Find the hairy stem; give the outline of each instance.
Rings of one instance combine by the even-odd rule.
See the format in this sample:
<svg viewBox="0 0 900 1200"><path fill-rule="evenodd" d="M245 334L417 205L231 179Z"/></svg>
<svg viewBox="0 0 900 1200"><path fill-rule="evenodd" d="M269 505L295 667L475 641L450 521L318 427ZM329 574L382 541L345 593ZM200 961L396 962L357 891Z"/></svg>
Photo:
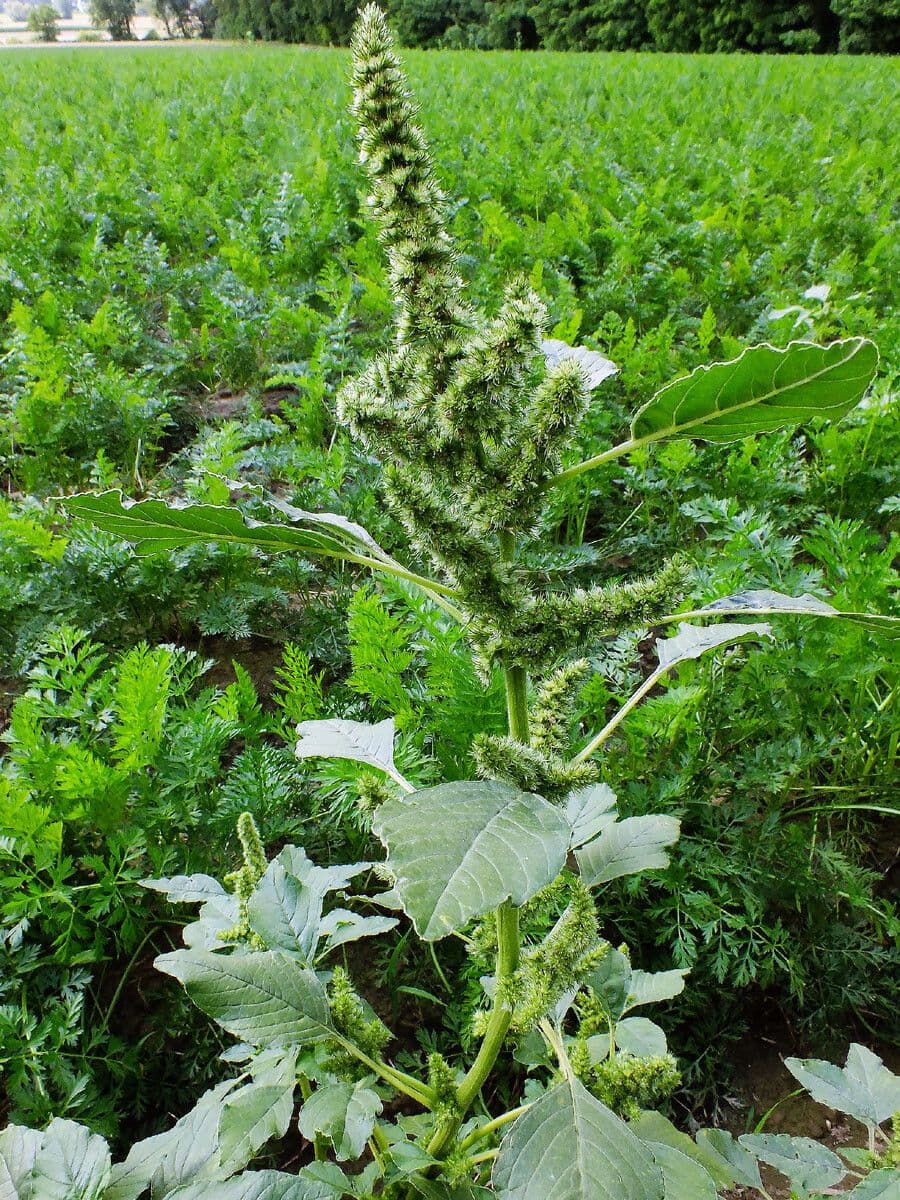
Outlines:
<svg viewBox="0 0 900 1200"><path fill-rule="evenodd" d="M344 1049L370 1068L373 1072L397 1089L410 1097L429 1110L434 1106L435 1098L431 1090L424 1083L412 1076L368 1055L351 1041L336 1033L329 1035Z"/></svg>
<svg viewBox="0 0 900 1200"><path fill-rule="evenodd" d="M443 1123L434 1134L427 1148L434 1157L440 1157L455 1136L465 1114L480 1093L500 1053L512 1020L512 1012L506 1005L506 985L516 971L519 962L520 940L518 910L507 901L496 910L498 944L495 977L495 997L487 1028L477 1055L457 1091L458 1115L454 1120ZM509 735L526 744L529 740L529 729L527 699L527 676L523 667L504 668ZM512 561L515 551L515 536L505 531L500 534L500 546L503 560Z"/></svg>

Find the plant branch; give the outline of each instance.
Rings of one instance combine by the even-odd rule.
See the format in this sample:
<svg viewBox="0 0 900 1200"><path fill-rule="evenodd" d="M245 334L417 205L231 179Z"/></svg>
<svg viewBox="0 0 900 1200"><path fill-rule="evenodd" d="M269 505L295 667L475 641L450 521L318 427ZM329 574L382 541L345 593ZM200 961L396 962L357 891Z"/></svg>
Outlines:
<svg viewBox="0 0 900 1200"><path fill-rule="evenodd" d="M331 1034L335 1041L389 1084L405 1094L430 1111L434 1106L436 1099L430 1088L414 1077L368 1055L348 1039L337 1033Z"/></svg>
<svg viewBox="0 0 900 1200"><path fill-rule="evenodd" d="M459 1149L464 1152L477 1142L489 1136L507 1124L513 1121L530 1109L531 1104L524 1104L503 1114L470 1132L460 1143Z"/></svg>
<svg viewBox="0 0 900 1200"><path fill-rule="evenodd" d="M601 453L571 467L566 469L549 481L547 486L555 486L575 478L579 475L616 458L629 453L655 439L650 437L642 439L629 439L612 447Z"/></svg>
<svg viewBox="0 0 900 1200"><path fill-rule="evenodd" d="M585 761L593 755L624 719L657 684L667 671L669 667L658 667L644 682L626 703L573 759L573 763L580 763Z"/></svg>

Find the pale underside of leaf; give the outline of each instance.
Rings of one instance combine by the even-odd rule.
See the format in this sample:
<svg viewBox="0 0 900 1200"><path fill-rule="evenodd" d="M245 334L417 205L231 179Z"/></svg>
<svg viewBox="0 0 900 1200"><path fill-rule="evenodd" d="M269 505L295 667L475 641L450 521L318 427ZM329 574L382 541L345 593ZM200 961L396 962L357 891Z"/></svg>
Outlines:
<svg viewBox="0 0 900 1200"><path fill-rule="evenodd" d="M36 1157L43 1137L38 1131L22 1126L11 1124L0 1132L0 1158L5 1176L0 1172L0 1179L8 1190L8 1196L0 1192L3 1200L18 1200L18 1189L31 1174Z"/></svg>
<svg viewBox="0 0 900 1200"><path fill-rule="evenodd" d="M661 670L668 670L682 662L697 658L712 649L750 639L772 638L771 629L767 623L745 624L726 623L707 627L681 624L678 633L673 637L657 640L655 648Z"/></svg>
<svg viewBox="0 0 900 1200"><path fill-rule="evenodd" d="M808 594L792 597L770 589L755 589L740 592L714 601L697 611L719 615L772 615L783 614L820 617L845 620L861 625L883 636L895 639L900 637L900 618L886 614L842 611L823 600Z"/></svg>
<svg viewBox="0 0 900 1200"><path fill-rule="evenodd" d="M227 895L225 888L214 878L205 874L197 873L190 875L178 875L168 878L160 878L141 880L141 886L164 894L171 903L185 903L202 902L217 896Z"/></svg>
<svg viewBox="0 0 900 1200"><path fill-rule="evenodd" d="M109 1179L111 1166L110 1152L105 1139L73 1121L55 1117L44 1132L34 1160L33 1171L34 1182L29 1194L37 1200L99 1200Z"/></svg>
<svg viewBox="0 0 900 1200"><path fill-rule="evenodd" d="M562 812L539 796L522 792L501 782L451 782L382 803L372 827L388 850L387 866L394 876L405 910L424 940L438 940L507 900L518 906L556 878L565 862L571 830Z"/></svg>
<svg viewBox="0 0 900 1200"><path fill-rule="evenodd" d="M574 852L583 881L591 888L623 876L667 866L670 859L665 849L678 840L680 825L678 819L665 814L654 814L623 819L609 826L595 839Z"/></svg>
<svg viewBox="0 0 900 1200"><path fill-rule="evenodd" d="M399 782L406 784L394 765L393 749L395 729L393 717L375 724L339 719L313 720L300 723L297 727L298 739L294 750L298 758L320 757L346 759L363 763L377 768Z"/></svg>
<svg viewBox="0 0 900 1200"><path fill-rule="evenodd" d="M676 997L684 991L685 977L688 973L688 969L676 969L658 972L648 972L638 969L633 969L629 980L626 1010L652 1003L660 1002Z"/></svg>
<svg viewBox="0 0 900 1200"><path fill-rule="evenodd" d="M548 370L565 361L576 361L582 369L587 390L592 391L603 381L617 373L618 367L610 360L598 352L582 346L573 347L558 339L542 339L541 346Z"/></svg>
<svg viewBox="0 0 900 1200"><path fill-rule="evenodd" d="M580 846L589 841L616 820L616 795L609 786L603 783L589 785L575 790L567 796L565 806L565 814L572 830L570 842L572 848Z"/></svg>

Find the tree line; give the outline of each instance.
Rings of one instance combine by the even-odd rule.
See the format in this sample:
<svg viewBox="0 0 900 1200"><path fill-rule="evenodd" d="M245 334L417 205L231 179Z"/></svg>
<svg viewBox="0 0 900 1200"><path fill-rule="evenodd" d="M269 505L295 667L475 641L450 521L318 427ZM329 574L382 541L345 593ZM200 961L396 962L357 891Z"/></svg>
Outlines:
<svg viewBox="0 0 900 1200"><path fill-rule="evenodd" d="M388 0L385 5L400 40L406 45L424 47L575 50L580 51L641 49L688 52L818 52L887 53L900 51L900 0L530 0ZM357 10L356 0L216 0L216 32L223 36L328 44L346 44ZM180 0L159 0L164 6Z"/></svg>

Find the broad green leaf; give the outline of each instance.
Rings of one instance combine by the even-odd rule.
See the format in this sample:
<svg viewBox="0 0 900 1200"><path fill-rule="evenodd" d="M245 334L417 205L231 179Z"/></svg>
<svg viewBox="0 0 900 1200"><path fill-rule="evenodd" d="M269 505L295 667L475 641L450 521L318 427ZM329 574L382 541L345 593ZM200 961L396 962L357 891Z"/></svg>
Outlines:
<svg viewBox="0 0 900 1200"><path fill-rule="evenodd" d="M607 1015L615 1023L625 1014L632 972L629 960L621 951L610 948L586 978L585 983L593 990Z"/></svg>
<svg viewBox="0 0 900 1200"><path fill-rule="evenodd" d="M690 1136L680 1131L666 1118L657 1112L646 1110L628 1124L631 1130L642 1140L653 1148L655 1143L661 1143L700 1163L711 1177L718 1188L729 1187L735 1180L735 1176L729 1164L717 1155L701 1151Z"/></svg>
<svg viewBox="0 0 900 1200"><path fill-rule="evenodd" d="M663 1200L662 1176L649 1150L619 1118L594 1097L574 1078L548 1091L512 1124L502 1141L493 1172L494 1189L502 1200Z"/></svg>
<svg viewBox="0 0 900 1200"><path fill-rule="evenodd" d="M588 785L575 790L567 796L565 804L565 814L571 829L570 847L575 848L589 841L616 820L616 795L608 785L600 783Z"/></svg>
<svg viewBox="0 0 900 1200"><path fill-rule="evenodd" d="M327 913L320 924L320 936L325 940L323 953L327 953L342 945L367 937L378 936L394 928L398 923L397 919L378 915L370 916L362 916L344 908L336 908Z"/></svg>
<svg viewBox="0 0 900 1200"><path fill-rule="evenodd" d="M626 1011L651 1003L661 1002L676 997L684 991L685 983L685 976L689 973L687 969L677 969L652 973L639 970L632 970L628 988Z"/></svg>
<svg viewBox="0 0 900 1200"><path fill-rule="evenodd" d="M138 555L165 552L192 544L214 542L245 545L273 553L289 551L310 556L323 556L367 562L388 557L362 527L336 514L295 511L294 524L262 522L243 515L236 506L221 506L149 499L138 501L126 499L120 491L110 490L102 493L85 493L61 499L61 505L67 512L135 545Z"/></svg>
<svg viewBox="0 0 900 1200"><path fill-rule="evenodd" d="M293 1111L293 1100L296 1077L296 1053L290 1053L278 1060L251 1083L247 1084L228 1096L222 1108L218 1131L219 1158L223 1173L229 1174L241 1169L271 1140L285 1136Z"/></svg>
<svg viewBox="0 0 900 1200"><path fill-rule="evenodd" d="M35 1160L41 1144L42 1136L40 1132L21 1126L12 1124L0 1131L0 1200L19 1200L18 1193L31 1175Z"/></svg>
<svg viewBox="0 0 900 1200"><path fill-rule="evenodd" d="M666 1054L668 1049L665 1033L658 1025L646 1018L640 1017L629 1017L615 1023L615 1043L616 1049L638 1057L653 1057ZM594 1034L586 1040L592 1063L602 1061L609 1056L610 1038L608 1033Z"/></svg>
<svg viewBox="0 0 900 1200"><path fill-rule="evenodd" d="M198 1007L234 1036L257 1045L302 1045L327 1037L332 1029L323 983L314 974L284 952L272 951L234 955L191 950L181 950L158 957L155 963L158 969L179 979Z"/></svg>
<svg viewBox="0 0 900 1200"><path fill-rule="evenodd" d="M797 341L780 350L766 344L748 348L736 360L699 367L686 377L668 384L637 412L632 423L632 440L641 444L672 437L692 437L714 442L726 442L799 424L819 415L836 421L859 403L874 375L879 355L873 343L863 338L850 338L825 347Z"/></svg>
<svg viewBox="0 0 900 1200"><path fill-rule="evenodd" d="M331 1141L336 1157L340 1160L356 1159L361 1155L372 1132L376 1117L382 1110L382 1102L376 1093L363 1082L355 1085L351 1083L337 1083L320 1086L302 1106L298 1120L300 1131L308 1140L313 1141L317 1135L323 1135Z"/></svg>
<svg viewBox="0 0 900 1200"><path fill-rule="evenodd" d="M752 638L772 637L770 626L765 623L751 624L725 624L703 627L680 624L678 633L674 637L657 640L655 646L660 670L668 670L684 661L698 658L708 651L724 645L737 643Z"/></svg>
<svg viewBox="0 0 900 1200"><path fill-rule="evenodd" d="M805 1137L794 1137L784 1134L763 1134L743 1134L739 1139L741 1145L758 1159L773 1167L788 1179L793 1189L798 1192L807 1193L832 1187L844 1178L847 1170L838 1156L824 1145Z"/></svg>
<svg viewBox="0 0 900 1200"><path fill-rule="evenodd" d="M73 1121L55 1118L43 1133L33 1164L28 1200L99 1200L110 1178L111 1162L110 1151L105 1139Z"/></svg>
<svg viewBox="0 0 900 1200"><path fill-rule="evenodd" d="M401 783L406 784L394 765L393 748L395 729L393 718L389 718L375 725L340 719L317 720L302 722L297 728L299 739L296 745L295 752L298 758L320 757L346 759L363 763L375 767Z"/></svg>
<svg viewBox="0 0 900 1200"><path fill-rule="evenodd" d="M183 927L182 936L185 945L192 949L201 949L208 950L221 949L223 945L220 934L234 926L238 919L238 900L235 895L227 894L214 897L203 904L199 912L197 920Z"/></svg>
<svg viewBox="0 0 900 1200"><path fill-rule="evenodd" d="M448 783L385 801L378 810L372 828L388 849L387 867L393 874L405 909L420 936L429 941L438 940L508 900L519 906L556 878L566 861L570 830L562 811L542 798L496 781Z"/></svg>
<svg viewBox="0 0 900 1200"><path fill-rule="evenodd" d="M169 1130L142 1140L133 1145L124 1161L113 1166L109 1184L102 1200L137 1200L154 1179L155 1195L166 1195L166 1191L188 1181L205 1169L214 1170L218 1163L218 1149L217 1132L224 1098L236 1085L236 1080L228 1080L202 1095L196 1105Z"/></svg>
<svg viewBox="0 0 900 1200"><path fill-rule="evenodd" d="M427 1200L489 1200L495 1193L486 1188L474 1184L466 1183L453 1185L443 1180L433 1180L421 1177L413 1176L408 1181L417 1194Z"/></svg>
<svg viewBox="0 0 900 1200"><path fill-rule="evenodd" d="M695 1139L697 1152L696 1156L717 1180L723 1173L730 1175L729 1183L737 1183L750 1187L761 1188L762 1183L756 1158L741 1147L729 1132L719 1129L708 1129L698 1131Z"/></svg>
<svg viewBox="0 0 900 1200"><path fill-rule="evenodd" d="M858 1043L852 1043L849 1049L845 1067L841 1068L824 1060L789 1058L785 1060L786 1067L818 1102L848 1114L870 1127L880 1124L900 1109L900 1078L888 1069L877 1055Z"/></svg>
<svg viewBox="0 0 900 1200"><path fill-rule="evenodd" d="M581 366L584 376L587 390L592 391L603 381L617 373L618 369L614 363L600 353L581 346L574 347L559 339L542 339L541 348L548 369L552 369L560 363L567 361L575 361Z"/></svg>
<svg viewBox="0 0 900 1200"><path fill-rule="evenodd" d="M715 1183L709 1172L695 1159L665 1143L651 1143L647 1144L662 1174L664 1187L664 1200L717 1200L717 1191Z"/></svg>
<svg viewBox="0 0 900 1200"><path fill-rule="evenodd" d="M323 897L330 892L343 890L357 876L371 868L373 864L367 861L323 867L314 864L308 857L302 847L290 845L283 848L276 860L290 873L313 891L320 893Z"/></svg>
<svg viewBox="0 0 900 1200"><path fill-rule="evenodd" d="M306 963L310 961L317 945L322 909L323 893L307 887L294 875L289 873L280 861L276 860L269 864L248 901L248 918L251 926L270 950L281 950L294 955L300 954Z"/></svg>
<svg viewBox="0 0 900 1200"><path fill-rule="evenodd" d="M211 1180L194 1183L180 1188L169 1194L166 1200L339 1200L345 1193L326 1183L309 1178L302 1170L299 1174L290 1174L272 1170L249 1171L226 1181Z"/></svg>
<svg viewBox="0 0 900 1200"><path fill-rule="evenodd" d="M699 611L724 615L760 615L789 614L847 620L865 627L874 632L893 639L900 638L900 618L876 613L844 612L816 597L806 594L796 597L791 597L769 589L758 589L739 592L712 602Z"/></svg>
<svg viewBox="0 0 900 1200"><path fill-rule="evenodd" d="M846 1200L900 1200L900 1169L881 1169L875 1171L860 1183L847 1195Z"/></svg>
<svg viewBox="0 0 900 1200"><path fill-rule="evenodd" d="M171 903L185 903L202 902L218 896L227 896L226 889L214 878L206 874L199 873L190 875L179 875L169 878L146 879L141 881L141 886L164 894Z"/></svg>
<svg viewBox="0 0 900 1200"><path fill-rule="evenodd" d="M665 867L670 861L665 849L678 840L681 823L674 817L662 814L643 816L626 818L609 826L596 838L574 852L579 870L586 885L591 887L641 871Z"/></svg>

